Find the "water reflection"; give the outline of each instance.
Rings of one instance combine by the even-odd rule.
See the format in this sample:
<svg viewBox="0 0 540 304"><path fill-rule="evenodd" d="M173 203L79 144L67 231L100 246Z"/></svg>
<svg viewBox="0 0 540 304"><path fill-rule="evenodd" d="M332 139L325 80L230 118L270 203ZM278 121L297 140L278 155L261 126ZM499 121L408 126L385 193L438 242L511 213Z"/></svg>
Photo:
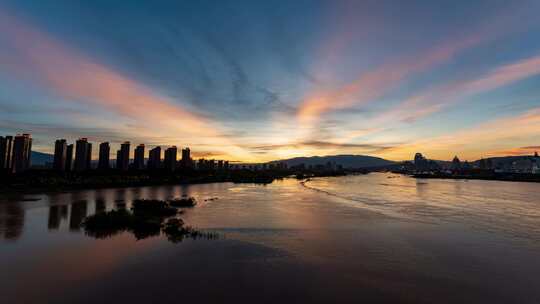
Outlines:
<svg viewBox="0 0 540 304"><path fill-rule="evenodd" d="M48 229L51 230L58 230L60 226L61 216L60 210L60 206L58 206L54 205L49 207L48 225Z"/></svg>
<svg viewBox="0 0 540 304"><path fill-rule="evenodd" d="M166 236L168 240L174 243L182 242L184 238L189 238L194 239L201 238L210 239L217 238L217 234L203 233L198 231L188 226L185 226L183 220L177 217L180 211L178 208L172 206L169 202L158 200L135 200L130 211L124 209L114 210L107 212L99 212L84 219L83 225L86 235L99 239L109 238L124 232L128 232L134 235L137 240L158 236L162 233Z"/></svg>
<svg viewBox="0 0 540 304"><path fill-rule="evenodd" d="M385 175L371 174L366 176L315 179L303 187L295 180L279 181L264 187L246 184L222 184L90 190L41 195L42 201L28 201L21 197L0 203L0 238L18 236L18 243L0 243L0 300L7 303L153 303L158 294L162 303L178 301L178 294L170 292L180 286L191 292L182 294L183 300L204 303L227 302L256 303L263 295L274 302L309 302L316 298L322 303L386 302L391 303L460 303L464 297L475 303L539 303L540 265L538 254L540 247L540 184L439 180L417 180L406 177L389 178ZM88 233L70 233L86 215L103 215L118 209L130 212L135 199L166 199L185 195L196 197L200 204L179 216L188 224L206 231L214 231L225 237L211 242L185 240L185 235L164 225L150 232L131 226L120 226L110 230L84 230ZM381 300L381 290L391 299ZM144 286L134 294L132 286ZM180 247L168 242L184 241ZM432 219L440 219L434 226Z"/></svg>
<svg viewBox="0 0 540 304"><path fill-rule="evenodd" d="M87 215L87 201L85 200L79 200L81 201L76 201L71 204L70 226L70 231L71 231L75 232L80 231L80 226L83 220Z"/></svg>
<svg viewBox="0 0 540 304"><path fill-rule="evenodd" d="M25 221L25 210L21 206L19 202L15 203L6 203L0 204L0 239L15 240L19 239L23 232L24 225Z"/></svg>

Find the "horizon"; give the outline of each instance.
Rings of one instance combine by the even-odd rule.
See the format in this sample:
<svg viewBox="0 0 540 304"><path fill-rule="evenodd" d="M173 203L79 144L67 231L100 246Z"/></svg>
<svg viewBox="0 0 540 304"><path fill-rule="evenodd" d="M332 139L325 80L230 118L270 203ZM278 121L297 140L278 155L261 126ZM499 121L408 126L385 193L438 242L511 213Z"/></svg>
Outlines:
<svg viewBox="0 0 540 304"><path fill-rule="evenodd" d="M432 3L413 1L398 6L390 2L350 1L305 1L264 3L255 1L239 1L232 3L159 1L153 4L129 1L95 1L91 3L63 0L50 3L27 0L5 0L0 6L0 134L30 133L34 136L34 151L51 154L56 138L65 138L70 142L85 136L92 142L110 142L112 152L125 140L149 146L189 146L196 157L223 159L237 162L256 163L300 157L343 155L364 155L395 161L411 160L417 151L430 159L450 160L456 155L462 160L472 161L491 157L533 155L540 147L540 23L535 14L540 8L539 1L492 1Z"/></svg>
<svg viewBox="0 0 540 304"><path fill-rule="evenodd" d="M365 157L380 158L380 159L397 163L410 161L414 161L414 156L409 159L393 160L371 155L363 154L333 154L331 155L322 155L302 156L298 156L289 158L277 159L261 162L244 162L240 160L236 160L230 161L231 163L244 164L260 164L264 163L285 161L297 158L316 158L335 157L344 156ZM474 162L479 161L483 159L500 158L513 157L535 157L535 154L539 152L534 150L531 154L509 155L505 155L490 157L483 157L476 159L471 160L467 159L463 159L458 156L460 155L454 155L454 157L458 157L460 161L467 162ZM452 162L452 159L434 159L427 157L423 154L422 154L426 159L436 161L448 162ZM51 157L55 157L53 153L50 153L32 150L34 152L45 154ZM111 152L110 157L111 155L110 161L112 162L116 160L115 153ZM131 155L133 154L133 150L134 149L130 150L130 161L134 159ZM200 157L196 156L191 159L206 159L205 157ZM99 160L93 158L92 161L96 162ZM196 152L192 151L191 152L196 155ZM149 157L145 156L145 161ZM93 155L96 153L93 151ZM213 159L211 157L207 159Z"/></svg>

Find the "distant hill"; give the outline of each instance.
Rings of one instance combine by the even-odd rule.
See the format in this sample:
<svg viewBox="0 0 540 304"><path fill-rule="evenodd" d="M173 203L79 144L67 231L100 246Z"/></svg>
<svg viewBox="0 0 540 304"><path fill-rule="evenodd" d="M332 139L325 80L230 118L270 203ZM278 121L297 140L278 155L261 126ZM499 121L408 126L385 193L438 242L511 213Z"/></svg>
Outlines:
<svg viewBox="0 0 540 304"><path fill-rule="evenodd" d="M334 155L332 156L324 156L302 157L298 157L294 158L275 161L269 162L272 163L285 162L289 166L293 166L303 164L307 166L312 165L323 165L328 162L332 162L338 165L341 165L345 168L360 168L375 167L386 166L395 164L395 162L384 159L377 157L368 156L362 155Z"/></svg>
<svg viewBox="0 0 540 304"><path fill-rule="evenodd" d="M54 158L55 157L51 154L43 153L42 152L32 151L31 154L31 162L32 166L43 166L47 164L48 163L52 163Z"/></svg>

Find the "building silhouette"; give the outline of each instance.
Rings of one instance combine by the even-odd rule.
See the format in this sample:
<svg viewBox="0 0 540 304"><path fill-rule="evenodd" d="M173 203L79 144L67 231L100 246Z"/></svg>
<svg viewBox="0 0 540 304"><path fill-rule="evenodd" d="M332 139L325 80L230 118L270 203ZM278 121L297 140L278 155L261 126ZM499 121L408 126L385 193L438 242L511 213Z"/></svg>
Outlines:
<svg viewBox="0 0 540 304"><path fill-rule="evenodd" d="M84 171L90 169L89 162L91 159L91 149L92 149L91 145L86 138L81 138L76 141L75 153L74 170L79 172Z"/></svg>
<svg viewBox="0 0 540 304"><path fill-rule="evenodd" d="M29 134L23 134L15 136L13 144L13 164L12 171L15 173L22 172L30 168L31 162L31 153L32 139Z"/></svg>
<svg viewBox="0 0 540 304"><path fill-rule="evenodd" d="M452 170L456 171L461 170L461 163L460 159L456 156L455 156L452 161L451 168Z"/></svg>
<svg viewBox="0 0 540 304"><path fill-rule="evenodd" d="M138 170L140 170L144 169L145 166L144 161L145 149L145 145L143 144L139 144L136 148L134 154L134 168Z"/></svg>
<svg viewBox="0 0 540 304"><path fill-rule="evenodd" d="M66 167L67 145L66 140L64 139L59 139L55 141L55 146L53 164L53 169L59 171L64 171Z"/></svg>
<svg viewBox="0 0 540 304"><path fill-rule="evenodd" d="M66 156L65 167L65 171L71 171L73 168L73 153L74 145L72 144L68 144L66 150Z"/></svg>
<svg viewBox="0 0 540 304"><path fill-rule="evenodd" d="M11 136L0 137L0 170L9 171L11 171L12 165L13 143L13 137Z"/></svg>
<svg viewBox="0 0 540 304"><path fill-rule="evenodd" d="M123 171L127 171L129 168L129 161L130 143L131 142L127 141L123 143L122 142L120 150L118 150L117 155L116 164L116 168Z"/></svg>
<svg viewBox="0 0 540 304"><path fill-rule="evenodd" d="M147 165L148 169L157 169L161 168L161 147L158 146L150 150L149 153L148 163Z"/></svg>
<svg viewBox="0 0 540 304"><path fill-rule="evenodd" d="M190 155L190 150L187 146L185 149L182 149L181 168L192 168L193 166L193 162Z"/></svg>
<svg viewBox="0 0 540 304"><path fill-rule="evenodd" d="M108 142L104 142L99 145L99 153L98 168L102 170L105 170L110 168L110 145Z"/></svg>
<svg viewBox="0 0 540 304"><path fill-rule="evenodd" d="M414 163L416 171L420 172L424 172L429 170L429 161L420 153L416 153L414 159Z"/></svg>
<svg viewBox="0 0 540 304"><path fill-rule="evenodd" d="M87 165L86 166L88 170L92 169L92 144L90 143L88 143L87 161Z"/></svg>
<svg viewBox="0 0 540 304"><path fill-rule="evenodd" d="M176 145L166 149L164 159L163 167L168 170L170 171L174 171L176 167L177 153L177 149Z"/></svg>

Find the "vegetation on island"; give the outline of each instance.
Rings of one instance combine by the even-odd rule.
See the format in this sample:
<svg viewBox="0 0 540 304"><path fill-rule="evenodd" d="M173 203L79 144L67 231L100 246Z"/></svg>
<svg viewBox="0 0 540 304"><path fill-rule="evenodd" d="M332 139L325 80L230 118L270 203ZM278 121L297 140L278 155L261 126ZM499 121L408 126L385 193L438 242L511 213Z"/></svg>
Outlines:
<svg viewBox="0 0 540 304"><path fill-rule="evenodd" d="M191 227L184 224L183 220L176 216L181 213L179 207L193 207L196 201L193 197L166 201L162 200L147 200L143 199L133 201L131 210L122 209L100 212L85 218L81 225L84 229L86 235L100 239L108 238L123 232L129 232L133 234L137 240L143 239L164 234L169 241L176 243L180 242L186 238L196 239L198 238L213 239L219 236L214 233L201 232Z"/></svg>

